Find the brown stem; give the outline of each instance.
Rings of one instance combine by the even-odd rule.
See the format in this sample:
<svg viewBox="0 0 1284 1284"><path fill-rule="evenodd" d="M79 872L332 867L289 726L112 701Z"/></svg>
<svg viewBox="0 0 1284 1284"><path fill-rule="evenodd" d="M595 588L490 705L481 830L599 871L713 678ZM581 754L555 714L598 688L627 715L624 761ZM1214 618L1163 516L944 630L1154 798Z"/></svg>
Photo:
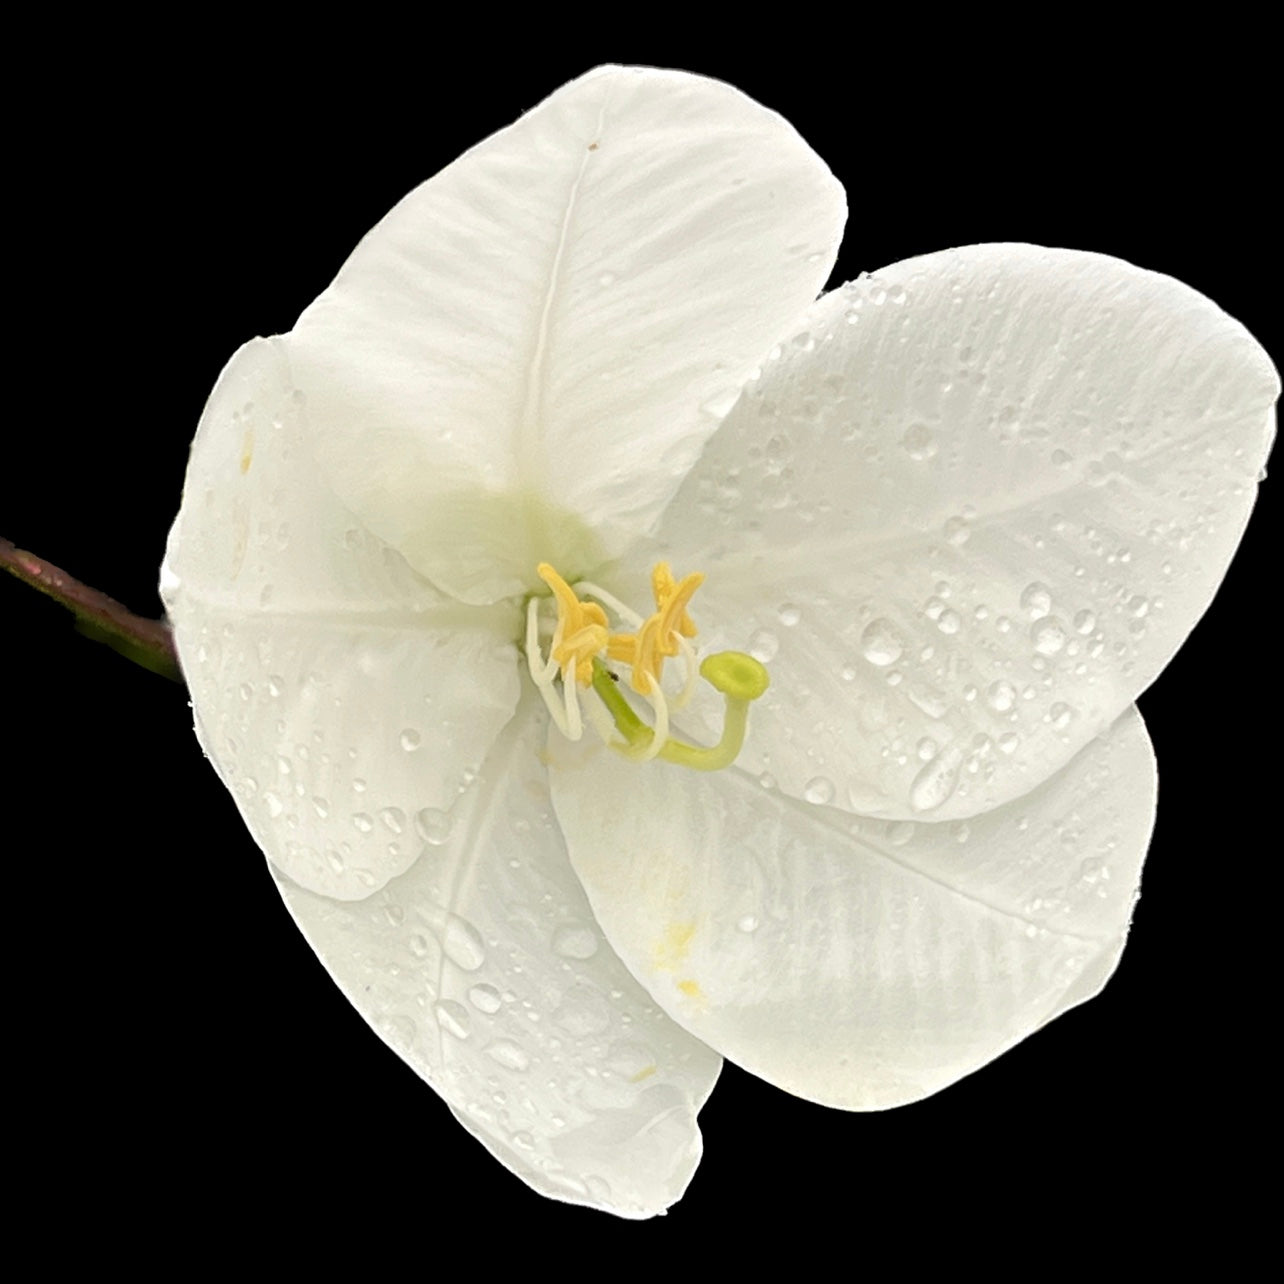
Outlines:
<svg viewBox="0 0 1284 1284"><path fill-rule="evenodd" d="M85 585L58 567L34 554L17 548L11 541L0 537L0 566L20 580L55 600L74 613L77 629L88 637L106 644L133 662L174 681L183 682L170 627L166 621L140 617L107 595Z"/></svg>

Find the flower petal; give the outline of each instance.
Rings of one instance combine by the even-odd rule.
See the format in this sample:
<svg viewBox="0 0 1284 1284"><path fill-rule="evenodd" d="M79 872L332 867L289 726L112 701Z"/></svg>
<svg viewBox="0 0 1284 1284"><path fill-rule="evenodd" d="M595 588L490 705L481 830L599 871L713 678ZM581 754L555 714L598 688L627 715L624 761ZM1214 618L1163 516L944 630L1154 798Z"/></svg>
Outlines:
<svg viewBox="0 0 1284 1284"><path fill-rule="evenodd" d="M641 982L679 1023L744 1068L799 1096L846 1109L883 1109L925 1097L981 1066L1060 1013L1096 994L1112 972L1122 950L1153 818L1156 778L1149 742L1135 709L1030 796L966 823L883 822L789 799L735 770L709 777L656 761L642 768L603 749L561 750L551 773L554 802L574 866L607 938Z"/></svg>
<svg viewBox="0 0 1284 1284"><path fill-rule="evenodd" d="M722 1063L715 1053L667 1020L606 944L571 868L551 808L542 753L545 721L531 692L526 705L501 736L478 781L415 867L360 904L336 902L281 882L285 901L326 968L374 1030L450 1104L457 1117L509 1169L543 1195L635 1218L657 1214L680 1197L700 1157L700 1139L694 1116L711 1091Z"/></svg>
<svg viewBox="0 0 1284 1284"><path fill-rule="evenodd" d="M410 865L423 846L414 818L451 808L518 704L517 611L461 607L444 599L392 550L364 531L328 490L309 455L304 406L294 391L284 342L256 340L235 354L210 397L193 446L181 509L170 536L162 586L194 708L198 736L262 849L297 881L331 896L362 898Z"/></svg>
<svg viewBox="0 0 1284 1284"><path fill-rule="evenodd" d="M963 817L1018 796L1051 774L1120 714L1162 669L1211 600L1247 521L1273 430L1271 406L1280 386L1266 355L1241 326L1181 283L1102 256L1016 245L972 247L904 262L825 297L729 416L664 519L663 532L675 564L708 572L700 621L722 640L772 656L773 687L758 708L745 764L771 773L785 791L884 816Z"/></svg>
<svg viewBox="0 0 1284 1284"><path fill-rule="evenodd" d="M362 241L329 289L306 310L292 334L291 349L329 479L353 512L438 586L464 601L491 601L535 587L534 564L550 559L566 574L584 573L652 523L765 348L814 300L834 261L845 211L841 186L786 122L722 83L673 72L605 67L574 82L410 194Z"/></svg>

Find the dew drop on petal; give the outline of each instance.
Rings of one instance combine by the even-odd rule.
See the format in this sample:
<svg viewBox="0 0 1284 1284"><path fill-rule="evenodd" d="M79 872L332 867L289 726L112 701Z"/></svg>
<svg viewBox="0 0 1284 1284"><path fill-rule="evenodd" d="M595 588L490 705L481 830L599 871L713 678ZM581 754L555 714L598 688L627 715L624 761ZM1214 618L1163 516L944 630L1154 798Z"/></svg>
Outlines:
<svg viewBox="0 0 1284 1284"><path fill-rule="evenodd" d="M560 924L552 936L552 947L559 956L570 959L585 960L594 956L598 949L598 938L593 929L582 923Z"/></svg>
<svg viewBox="0 0 1284 1284"><path fill-rule="evenodd" d="M413 728L406 728L401 731L399 741L402 749L407 752L412 752L418 749L422 742L421 734Z"/></svg>
<svg viewBox="0 0 1284 1284"><path fill-rule="evenodd" d="M810 803L824 805L832 801L835 793L835 787L832 781L824 777L815 777L808 781L804 789L804 798Z"/></svg>
<svg viewBox="0 0 1284 1284"><path fill-rule="evenodd" d="M491 1043L484 1051L495 1061L506 1068L520 1072L528 1069L530 1063L528 1054L517 1044L510 1040L502 1039Z"/></svg>
<svg viewBox="0 0 1284 1284"><path fill-rule="evenodd" d="M1005 680L998 680L988 687L986 693L986 702L995 712L1006 712L1012 709L1016 701L1017 693L1014 685Z"/></svg>
<svg viewBox="0 0 1284 1284"><path fill-rule="evenodd" d="M441 1029L456 1038L461 1040L469 1038L471 1017L466 1008L455 1000L443 1000L434 1005L434 1014Z"/></svg>
<svg viewBox="0 0 1284 1284"><path fill-rule="evenodd" d="M476 971L485 962L485 947L480 935L473 926L457 916L451 914L447 919L442 936L443 951L454 964L465 971Z"/></svg>
<svg viewBox="0 0 1284 1284"><path fill-rule="evenodd" d="M880 667L890 665L900 658L904 651L904 642L888 620L879 618L867 625L861 636L860 645L862 653L869 662Z"/></svg>
<svg viewBox="0 0 1284 1284"><path fill-rule="evenodd" d="M779 649L779 640L776 635L766 630L756 630L749 639L749 652L752 657L762 663L767 663L774 659Z"/></svg>
<svg viewBox="0 0 1284 1284"><path fill-rule="evenodd" d="M451 820L448 813L435 808L423 808L415 815L415 830L423 840L432 846L441 846L447 839L451 829Z"/></svg>
<svg viewBox="0 0 1284 1284"><path fill-rule="evenodd" d="M914 810L920 812L929 811L939 807L952 796L957 786L962 754L956 747L951 747L928 762L916 775L910 787L910 803Z"/></svg>
<svg viewBox="0 0 1284 1284"><path fill-rule="evenodd" d="M499 1010L502 1005L502 999L499 991L494 986L487 984L478 984L470 989L468 993L469 1000L476 1009L488 1015L493 1014Z"/></svg>
<svg viewBox="0 0 1284 1284"><path fill-rule="evenodd" d="M1036 651L1042 655L1053 655L1058 653L1064 648L1067 638L1065 629L1060 620L1052 615L1037 621L1031 628L1031 640Z"/></svg>
<svg viewBox="0 0 1284 1284"><path fill-rule="evenodd" d="M909 457L916 461L925 461L935 456L939 450L936 440L930 429L925 424L917 423L910 426L901 438L901 446Z"/></svg>
<svg viewBox="0 0 1284 1284"><path fill-rule="evenodd" d="M1051 611L1052 601L1051 593L1047 586L1038 582L1031 582L1023 591L1020 598L1020 604L1033 620L1038 620L1048 615Z"/></svg>

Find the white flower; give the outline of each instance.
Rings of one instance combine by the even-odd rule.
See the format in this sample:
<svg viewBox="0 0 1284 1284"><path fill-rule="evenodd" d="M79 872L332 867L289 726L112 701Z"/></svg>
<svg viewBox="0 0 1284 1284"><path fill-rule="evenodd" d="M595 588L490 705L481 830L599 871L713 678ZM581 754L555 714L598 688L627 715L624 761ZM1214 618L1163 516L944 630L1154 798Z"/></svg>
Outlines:
<svg viewBox="0 0 1284 1284"><path fill-rule="evenodd" d="M578 80L407 197L370 235L287 337L251 342L228 365L204 413L163 578L202 742L274 867L298 923L355 1006L502 1162L543 1194L639 1217L679 1197L700 1153L695 1119L725 1056L795 1094L847 1109L878 1109L922 1098L969 1072L1102 986L1120 956L1153 814L1155 767L1133 699L1158 673L1210 600L1243 529L1270 439L1275 372L1244 329L1180 283L1095 255L1017 246L976 246L901 263L812 302L832 267L844 211L838 184L786 123L722 84L676 74L606 69ZM573 680L607 632L637 633L655 563L706 576L690 607L701 652L750 650L772 675L735 766L707 773L606 748L618 735L593 689ZM637 706L701 745L717 740L723 702L706 691L680 710L684 657L676 634L663 697L641 677ZM589 604L584 652L558 666L548 563Z"/></svg>

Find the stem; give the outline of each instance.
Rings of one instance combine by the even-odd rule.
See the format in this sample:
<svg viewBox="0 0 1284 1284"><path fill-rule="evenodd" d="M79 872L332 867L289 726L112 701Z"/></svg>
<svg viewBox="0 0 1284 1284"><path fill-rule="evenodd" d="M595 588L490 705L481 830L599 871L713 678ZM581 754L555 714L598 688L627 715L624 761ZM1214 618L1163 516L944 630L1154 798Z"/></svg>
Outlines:
<svg viewBox="0 0 1284 1284"><path fill-rule="evenodd" d="M17 548L11 541L0 537L0 566L18 579L58 602L73 613L77 630L91 639L104 643L133 662L172 681L183 682L170 627L166 621L140 617L107 595L85 585L58 567L34 554Z"/></svg>

